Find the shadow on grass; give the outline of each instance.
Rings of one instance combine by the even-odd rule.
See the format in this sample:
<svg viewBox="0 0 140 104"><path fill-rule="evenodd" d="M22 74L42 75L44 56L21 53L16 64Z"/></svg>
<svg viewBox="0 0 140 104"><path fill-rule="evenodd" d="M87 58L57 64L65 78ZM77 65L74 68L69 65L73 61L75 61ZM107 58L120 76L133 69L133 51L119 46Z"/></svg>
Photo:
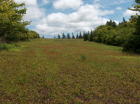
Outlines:
<svg viewBox="0 0 140 104"><path fill-rule="evenodd" d="M140 52L128 51L122 50L123 53L127 55L129 55L140 56Z"/></svg>

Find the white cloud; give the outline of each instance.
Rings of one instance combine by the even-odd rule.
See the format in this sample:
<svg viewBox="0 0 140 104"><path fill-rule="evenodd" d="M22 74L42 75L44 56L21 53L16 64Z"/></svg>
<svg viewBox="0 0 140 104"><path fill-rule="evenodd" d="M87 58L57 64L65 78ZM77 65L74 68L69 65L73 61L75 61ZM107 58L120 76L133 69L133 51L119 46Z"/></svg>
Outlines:
<svg viewBox="0 0 140 104"><path fill-rule="evenodd" d="M40 7L33 6L29 7L27 7L27 13L24 18L24 19L29 21L33 21L37 19L37 20L42 18L45 14L41 11L44 11L39 8Z"/></svg>
<svg viewBox="0 0 140 104"><path fill-rule="evenodd" d="M37 5L37 0L14 0L18 3L25 3L27 6L32 5Z"/></svg>
<svg viewBox="0 0 140 104"><path fill-rule="evenodd" d="M84 31L88 31L95 28L100 25L105 24L108 19L104 18L103 16L114 13L114 11L101 10L100 7L100 5L83 5L76 11L68 14L60 13L62 12L57 13L53 13L49 15L40 22L36 27L37 30L43 34L52 34L64 32L73 32Z"/></svg>
<svg viewBox="0 0 140 104"><path fill-rule="evenodd" d="M35 22L33 21L38 20L41 19L44 15L45 17L45 15L44 11L40 8L39 7L37 0L15 0L15 2L20 3L25 3L27 10L25 17L24 15L24 20ZM42 0L43 3L47 3L47 0Z"/></svg>
<svg viewBox="0 0 140 104"><path fill-rule="evenodd" d="M130 15L135 15L137 12L129 10L126 10L123 15L127 17L132 16Z"/></svg>
<svg viewBox="0 0 140 104"><path fill-rule="evenodd" d="M53 4L53 6L57 9L62 9L75 8L73 9L80 7L83 3L83 1L81 0L56 0Z"/></svg>
<svg viewBox="0 0 140 104"><path fill-rule="evenodd" d="M95 3L94 6L92 3L91 5L87 4L83 4L82 0L60 0L54 1L54 6L59 9L73 8L77 8L74 12L68 13L59 12L55 13L48 14L43 10L45 9L40 8L38 3L37 0L14 0L19 3L24 2L25 2L27 9L27 13L25 16L25 20L32 21L31 26L32 26L36 27L33 29L41 34L43 34L52 35L56 33L69 32L90 31L88 30L94 29L98 26L104 24L105 24L108 19L104 17L104 16L115 13L111 10L102 10L102 6L98 4ZM68 1L64 3L60 3L60 5L57 4L57 7L55 3L59 1ZM49 1L47 0L42 0L42 3L46 3Z"/></svg>
<svg viewBox="0 0 140 104"><path fill-rule="evenodd" d="M117 7L116 10L122 10L122 8L121 7Z"/></svg>

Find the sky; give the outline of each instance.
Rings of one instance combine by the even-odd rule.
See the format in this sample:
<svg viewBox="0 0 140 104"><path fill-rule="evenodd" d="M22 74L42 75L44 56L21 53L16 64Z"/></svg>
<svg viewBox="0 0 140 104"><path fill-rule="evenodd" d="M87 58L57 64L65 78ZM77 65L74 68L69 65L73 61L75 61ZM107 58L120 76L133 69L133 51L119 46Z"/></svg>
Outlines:
<svg viewBox="0 0 140 104"><path fill-rule="evenodd" d="M50 37L54 37L54 35L60 34L64 32L64 33L68 33L68 32L72 33L73 32L88 31L96 29L97 26L105 24L107 21L111 19L117 22L117 23L121 22L123 17L125 17L127 20L131 15L135 14L135 13L127 9L130 8L134 4L134 0L15 0L15 2L20 3L24 2L26 5L27 10L27 14L24 16L24 20L27 21L31 21L31 24L27 27L30 29L34 30L40 34L41 36Z"/></svg>

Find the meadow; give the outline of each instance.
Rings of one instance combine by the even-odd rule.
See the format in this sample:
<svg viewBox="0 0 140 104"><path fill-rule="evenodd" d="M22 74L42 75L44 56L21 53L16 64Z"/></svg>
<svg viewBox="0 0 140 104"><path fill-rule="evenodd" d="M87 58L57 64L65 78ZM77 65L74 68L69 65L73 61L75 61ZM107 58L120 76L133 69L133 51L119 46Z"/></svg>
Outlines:
<svg viewBox="0 0 140 104"><path fill-rule="evenodd" d="M19 42L9 48L5 48L3 45L0 49L0 104L140 104L140 55L136 54L125 53L121 51L123 49L120 47L110 46L92 42L85 42L79 39L75 40L71 40L63 39L65 40L57 39L38 39L30 41L24 42Z"/></svg>

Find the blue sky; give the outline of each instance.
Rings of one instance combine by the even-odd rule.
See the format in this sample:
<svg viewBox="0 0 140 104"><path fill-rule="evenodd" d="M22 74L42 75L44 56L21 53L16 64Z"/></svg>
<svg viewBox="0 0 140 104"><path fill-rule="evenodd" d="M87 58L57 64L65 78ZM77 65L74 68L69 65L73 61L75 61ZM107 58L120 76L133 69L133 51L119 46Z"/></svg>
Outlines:
<svg viewBox="0 0 140 104"><path fill-rule="evenodd" d="M57 34L60 34L64 32L71 32L88 31L92 29L94 29L98 26L104 24L110 19L114 20L114 21L118 22L122 21L123 16L124 17L127 19L133 14L135 13L127 9L130 7L134 4L134 0L14 0L19 3L24 2L26 5L27 9L27 13L24 17L25 20L30 21L31 21L31 24L27 27L34 30L38 32L42 35L44 35L47 37L52 37Z"/></svg>

